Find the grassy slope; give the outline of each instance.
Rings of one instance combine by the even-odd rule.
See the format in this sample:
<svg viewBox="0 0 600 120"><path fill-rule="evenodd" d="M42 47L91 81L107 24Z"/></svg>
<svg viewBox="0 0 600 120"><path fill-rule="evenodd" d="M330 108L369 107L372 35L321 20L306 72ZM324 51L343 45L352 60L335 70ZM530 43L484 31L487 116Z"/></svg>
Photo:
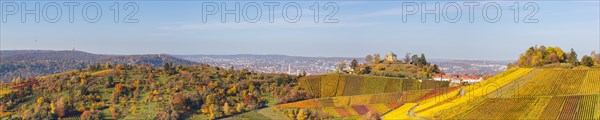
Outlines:
<svg viewBox="0 0 600 120"><path fill-rule="evenodd" d="M418 71L420 70L417 66L409 64L393 63L382 63L378 64L369 64L368 66L372 68L371 70L371 74L384 75L401 76L415 78L413 77L417 77Z"/></svg>

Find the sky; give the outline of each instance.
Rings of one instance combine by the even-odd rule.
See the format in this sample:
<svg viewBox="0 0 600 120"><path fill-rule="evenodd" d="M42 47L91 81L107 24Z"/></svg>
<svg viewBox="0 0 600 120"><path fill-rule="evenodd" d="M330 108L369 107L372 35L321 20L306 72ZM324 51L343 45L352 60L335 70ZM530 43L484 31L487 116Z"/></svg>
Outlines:
<svg viewBox="0 0 600 120"><path fill-rule="evenodd" d="M362 57L368 54L393 52L402 56L406 53L420 54L425 53L428 58L469 60L514 60L529 47L537 45L558 46L566 51L573 48L581 55L600 49L600 3L596 1L534 1L530 2L516 1L390 1L386 0L372 1L353 0L349 1L283 1L279 2L265 1L197 1L189 0L167 1L156 0L144 1L83 1L79 2L67 1L3 1L0 4L0 50L69 50L73 49L100 54L152 54L161 53L182 55L199 54L221 55L240 54L276 54L298 56L325 57ZM38 23L35 19L36 13L40 14ZM234 20L238 15L240 23ZM39 2L39 9L34 7ZM274 15L271 23L270 14ZM440 19L437 23L436 16ZM235 8L237 2L239 7Z"/></svg>

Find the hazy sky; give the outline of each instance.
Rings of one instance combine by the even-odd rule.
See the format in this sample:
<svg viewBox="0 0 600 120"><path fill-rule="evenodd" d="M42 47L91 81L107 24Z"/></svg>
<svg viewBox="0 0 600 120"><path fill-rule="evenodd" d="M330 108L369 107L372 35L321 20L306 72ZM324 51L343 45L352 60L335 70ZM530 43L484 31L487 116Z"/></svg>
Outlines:
<svg viewBox="0 0 600 120"><path fill-rule="evenodd" d="M220 22L221 16L218 10L214 15L207 15L205 24L202 16L211 13L213 6L223 7L221 2L191 1L135 1L135 5L119 1L119 7L114 7L114 2L96 2L98 6L88 1L78 3L73 12L73 23L69 22L69 5L73 5L67 1L52 2L42 1L39 9L42 13L40 23L36 23L33 14L25 14L25 24L20 20L23 4L29 10L34 9L35 2L2 1L0 6L2 23L0 21L0 50L36 49L64 50L71 49L74 40L75 49L92 53L109 54L142 54L157 53L180 54L278 54L300 56L330 56L361 57L371 53L383 53L394 52L401 55L408 52L427 54L428 58L498 60L513 60L528 47L536 45L545 45L558 46L566 50L573 48L581 54L588 54L593 50L599 51L600 43L600 10L598 1L538 1L531 3L516 1L520 7L515 7L515 1L474 1L478 6L473 7L474 12L470 14L468 5L475 3L463 1L440 1L440 8L434 9L435 2L381 1L345 1L319 2L319 23L314 22L314 1L301 1L294 4L288 1L279 3L275 6L273 24L269 20L269 5L274 3L263 1L240 1L240 9L244 15L240 17L240 23L234 22L234 15L226 15L226 23ZM433 9L443 12L437 24L433 14L425 15L426 23L421 23L423 4L429 10ZM134 22L136 18L138 23L123 23L135 7L139 9L128 22ZM338 23L323 23L327 15L333 15L332 19L337 19ZM102 13L99 19L95 19L95 8L100 8ZM115 8L119 8L118 24L114 22ZM230 9L236 4L234 0L223 3ZM296 23L291 23L299 10L302 15ZM494 19L498 11L494 8L500 8L502 13L499 19ZM518 8L518 23L514 23L516 8ZM283 17L283 13L288 13L288 22ZM335 14L331 14L335 7L339 9ZM410 15L417 6L420 10ZM469 15L473 15L473 23L469 19ZM260 6L260 12L257 12L256 5ZM485 21L484 10L489 20ZM88 20L83 19L86 12ZM259 14L259 19L252 19ZM15 6L21 9L14 11ZM402 21L406 14L406 22ZM457 12L458 6L462 12ZM283 9L286 4L288 9ZM88 22L97 20L96 23ZM57 10L62 11L59 15Z"/></svg>

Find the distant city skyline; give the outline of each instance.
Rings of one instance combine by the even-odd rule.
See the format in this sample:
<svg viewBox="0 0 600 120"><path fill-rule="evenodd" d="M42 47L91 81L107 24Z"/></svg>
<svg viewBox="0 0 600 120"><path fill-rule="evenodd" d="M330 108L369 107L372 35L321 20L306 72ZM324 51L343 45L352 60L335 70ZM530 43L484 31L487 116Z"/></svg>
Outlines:
<svg viewBox="0 0 600 120"><path fill-rule="evenodd" d="M445 18L441 18L440 23L436 23L432 15L426 16L427 22L422 24L420 14L411 15L404 24L402 11L414 2L400 1L333 1L340 9L335 15L336 23L314 23L312 6L314 2L298 1L303 15L297 23L288 23L281 17L274 17L274 23L268 22L266 6L262 8L263 16L257 23L249 23L243 19L240 23L231 22L221 23L218 15L210 16L205 24L203 20L203 1L135 1L139 9L134 18L140 21L136 23L113 22L113 14L110 7L114 2L98 2L103 11L102 19L95 23L90 23L79 16L75 18L73 23L69 23L67 9L63 8L62 19L56 23L48 23L46 19L41 19L39 23L34 23L35 19L27 19L26 23L21 23L20 14L0 16L0 50L69 50L73 49L98 54L117 54L121 55L140 54L209 55L232 55L239 54L300 56L313 57L363 57L369 54L377 53L384 54L393 52L402 58L405 53L426 54L428 58L465 60L514 60L529 47L537 45L557 46L568 52L573 47L582 56L600 48L600 1L534 1L540 9L533 18L539 20L537 23L514 23L512 5L516 2L520 4L521 9L519 19L524 19L529 12L523 9L527 2L515 1L456 1L462 8L462 18L455 23L450 23ZM491 23L481 16L482 7L489 3L498 3L502 10L502 17L495 23ZM476 2L480 4L475 10L474 24L469 22L467 8L463 5L469 2ZM74 15L80 15L79 10L90 2L82 1ZM118 19L124 19L129 12L123 8ZM321 9L320 20L329 13L326 9ZM439 1L442 7L453 2L447 1ZM424 2L429 7L434 6L436 1ZM278 10L289 2L279 2ZM34 6L36 2L28 1L24 5ZM235 5L235 1L226 1L225 5ZM1 7L5 8L10 2L3 1ZM40 1L41 6L48 5L48 1ZM243 7L250 1L239 1ZM322 8L328 2L318 2ZM281 15L281 11L275 11L275 15ZM127 3L125 2L120 3L121 8ZM261 5L266 2L254 1ZM415 4L422 5L421 1ZM65 4L58 1L59 5ZM221 5L219 1L215 5Z"/></svg>

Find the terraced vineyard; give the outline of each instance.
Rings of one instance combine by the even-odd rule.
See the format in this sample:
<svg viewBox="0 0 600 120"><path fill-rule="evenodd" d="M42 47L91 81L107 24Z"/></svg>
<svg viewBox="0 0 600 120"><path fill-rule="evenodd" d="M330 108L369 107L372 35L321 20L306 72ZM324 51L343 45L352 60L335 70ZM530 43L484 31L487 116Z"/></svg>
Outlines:
<svg viewBox="0 0 600 120"><path fill-rule="evenodd" d="M581 96L571 96L549 97L534 97L512 98L492 98L475 107L471 108L472 110L456 116L445 116L446 119L475 119L479 118L500 119L590 119L594 118L597 119L598 114L597 112L600 108L596 107L599 103L598 99L599 95L583 95Z"/></svg>
<svg viewBox="0 0 600 120"><path fill-rule="evenodd" d="M411 91L399 92L387 93L375 94L363 95L347 96L331 97L314 99L301 101L292 103L284 104L277 106L280 108L290 108L315 109L321 113L333 117L347 117L364 115L370 112L373 114L377 114L381 115L401 106L406 102L413 102L418 99L424 96L425 94L430 92L430 90L421 90L417 91Z"/></svg>
<svg viewBox="0 0 600 120"><path fill-rule="evenodd" d="M392 111L383 117L385 119L416 119L420 118L443 119L479 119L483 118L488 119L600 119L600 68L554 69L546 69L520 68L518 69L511 69L494 77L474 85L462 87L456 90L449 91L444 94L427 95L414 103L408 103L398 109Z"/></svg>
<svg viewBox="0 0 600 120"><path fill-rule="evenodd" d="M600 85L600 69L585 69L575 70L553 69L544 69L528 82L524 83L519 91L511 96L517 97L522 96L547 96L570 95L575 95L596 94L600 93L600 88L596 85Z"/></svg>
<svg viewBox="0 0 600 120"><path fill-rule="evenodd" d="M340 107L358 105L373 104L384 103L388 103L401 102L401 100L402 92L395 92L393 93L387 93L377 94L365 95L347 96L333 97L314 99L301 101L292 103L284 104L280 105L281 107L296 108L309 108L332 107Z"/></svg>
<svg viewBox="0 0 600 120"><path fill-rule="evenodd" d="M359 95L374 94L394 92L398 92L410 90L430 89L447 87L449 82L431 81L426 81L420 82L416 80L397 78L384 77L370 76L365 76L342 74L323 74L325 75L308 76L300 79L299 82L300 86L308 91L309 93L318 98L341 96L348 96Z"/></svg>
<svg viewBox="0 0 600 120"><path fill-rule="evenodd" d="M427 95L431 95L445 90L448 86L448 82L430 81L420 81L407 79L384 77L341 74L323 74L325 75L309 76L299 79L300 86L310 94L318 98L280 105L276 107L286 109L311 109L315 110L321 114L331 117L338 118L350 118L367 114L383 115L401 106L407 102L414 102ZM442 88L440 89L431 90L435 88Z"/></svg>

